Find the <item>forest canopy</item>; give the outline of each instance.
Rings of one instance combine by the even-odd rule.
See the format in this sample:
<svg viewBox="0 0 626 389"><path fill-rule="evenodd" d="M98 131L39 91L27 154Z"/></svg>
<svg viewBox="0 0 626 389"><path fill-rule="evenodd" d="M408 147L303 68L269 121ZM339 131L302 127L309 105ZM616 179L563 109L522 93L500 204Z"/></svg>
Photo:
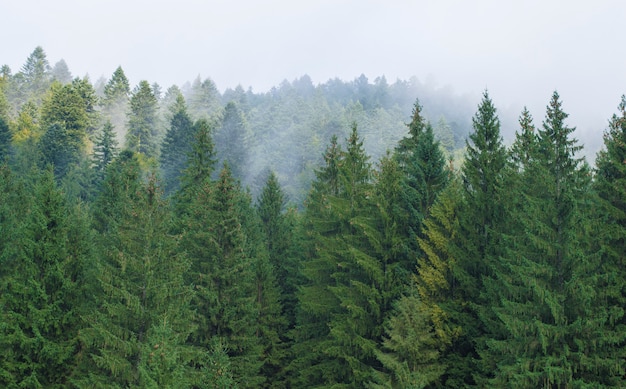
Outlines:
<svg viewBox="0 0 626 389"><path fill-rule="evenodd" d="M586 161L584 147L574 136L575 126L568 121L567 96L547 95L545 112L521 111L512 141L505 143L500 115L487 90L479 102L422 84L416 79L388 83L383 75L370 82L363 74L351 81L333 79L315 86L307 75L259 94L239 87L220 92L209 77L166 89L145 79L132 86L120 65L105 81L74 77L63 60L51 66L43 49L38 46L15 74L6 64L0 74L0 387L284 388L297 387L395 388L486 387L625 387L626 291L626 100L623 96L603 135L604 145L593 161Z"/></svg>

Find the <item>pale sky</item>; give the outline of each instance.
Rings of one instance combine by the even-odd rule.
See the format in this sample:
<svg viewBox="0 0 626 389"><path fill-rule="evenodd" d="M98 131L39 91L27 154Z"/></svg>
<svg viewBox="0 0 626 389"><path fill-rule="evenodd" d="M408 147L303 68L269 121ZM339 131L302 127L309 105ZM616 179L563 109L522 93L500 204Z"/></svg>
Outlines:
<svg viewBox="0 0 626 389"><path fill-rule="evenodd" d="M478 96L487 88L498 109L518 115L524 105L528 106L537 123L543 120L546 105L554 89L559 91L571 125L601 133L626 89L626 2L618 0L556 0L494 1L324 0L315 1L251 0L61 0L47 1L25 0L0 0L0 64L8 64L16 74L37 45L43 46L51 65L64 58L74 76L89 75L93 83L102 76L108 79L120 64L134 87L142 79L158 83L165 89L173 84L181 85L199 76L212 79L220 90L239 85L260 92L307 73L317 85L335 77L348 81L364 73L371 81L384 74L389 83L414 76L421 81L451 87L458 93Z"/></svg>

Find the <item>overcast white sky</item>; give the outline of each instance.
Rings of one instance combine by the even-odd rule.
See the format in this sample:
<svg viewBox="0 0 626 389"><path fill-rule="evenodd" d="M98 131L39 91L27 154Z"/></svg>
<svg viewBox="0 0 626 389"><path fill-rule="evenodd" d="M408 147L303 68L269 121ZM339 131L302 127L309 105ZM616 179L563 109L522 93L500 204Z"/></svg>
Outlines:
<svg viewBox="0 0 626 389"><path fill-rule="evenodd" d="M212 0L53 0L3 0L0 6L0 64L8 64L15 74L36 46L43 46L51 65L63 58L75 77L89 74L93 83L102 76L109 78L117 66L121 65L134 86L142 79L161 84L165 89L173 84L181 85L199 75L214 80L220 90L240 84L263 92L285 79L291 80L307 73L317 85L335 77L350 81L363 73L371 80L384 74L390 83L413 76L443 86L449 85L459 93L479 96L486 87L497 106L517 113L527 104L538 123L543 119L546 105L553 90L559 90L571 125L601 132L626 90L626 2L618 0L523 0L431 1L389 0Z"/></svg>

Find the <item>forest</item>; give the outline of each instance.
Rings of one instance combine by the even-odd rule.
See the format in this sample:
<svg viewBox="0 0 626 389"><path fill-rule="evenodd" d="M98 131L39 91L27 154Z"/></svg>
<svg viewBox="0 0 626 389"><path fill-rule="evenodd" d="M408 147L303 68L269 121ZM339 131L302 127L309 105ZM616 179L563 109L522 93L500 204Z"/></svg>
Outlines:
<svg viewBox="0 0 626 389"><path fill-rule="evenodd" d="M557 91L547 97L541 122L524 108L507 144L495 104L485 90L479 103L412 80L390 83L382 76L371 82L363 75L351 81L334 79L315 86L307 75L259 94L241 87L220 92L210 77L167 89L143 79L132 88L121 65L106 79L74 78L64 60L51 65L43 48L37 46L15 74L6 64L0 70L0 387L9 388L604 388L626 386L626 99L623 95L604 132L602 150L588 163Z"/></svg>

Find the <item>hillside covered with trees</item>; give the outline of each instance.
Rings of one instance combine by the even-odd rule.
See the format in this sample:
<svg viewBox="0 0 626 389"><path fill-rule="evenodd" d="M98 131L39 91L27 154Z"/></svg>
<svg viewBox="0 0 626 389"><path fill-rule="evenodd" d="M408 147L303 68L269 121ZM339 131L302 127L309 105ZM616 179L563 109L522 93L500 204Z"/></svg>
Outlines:
<svg viewBox="0 0 626 389"><path fill-rule="evenodd" d="M416 79L389 84L383 76L371 83L364 75L348 82L336 79L314 86L307 75L260 94L239 87L221 92L209 78L166 89L145 79L132 87L120 65L106 81L74 78L63 60L51 66L42 47L37 47L17 73L3 65L0 74L0 385L4 387L149 388L414 388L511 387L515 388L618 387L626 386L626 261L626 97L622 99L604 134L604 146L591 165L585 158L558 92L548 97L541 120L522 110L513 143L504 144L498 111L486 90L478 104L444 90L421 85Z"/></svg>

